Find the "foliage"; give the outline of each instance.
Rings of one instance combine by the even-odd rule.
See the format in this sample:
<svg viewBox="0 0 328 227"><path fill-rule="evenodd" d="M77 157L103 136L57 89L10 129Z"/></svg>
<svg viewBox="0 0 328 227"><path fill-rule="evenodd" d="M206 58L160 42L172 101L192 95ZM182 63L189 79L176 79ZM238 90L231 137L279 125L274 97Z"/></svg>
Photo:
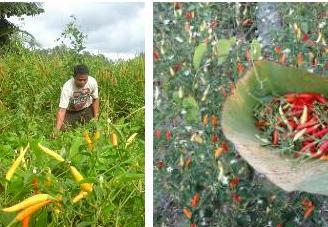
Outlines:
<svg viewBox="0 0 328 227"><path fill-rule="evenodd" d="M144 226L144 220L144 57L140 56L127 61L110 62L101 55L94 55L87 53L81 54L81 61L88 65L90 73L98 80L100 100L100 115L99 120L77 128L73 130L60 133L59 138L55 139L52 136L61 88L65 81L72 76L72 67L80 62L74 61L74 53L68 48L63 46L48 50L36 50L32 51L19 44L3 48L0 64L0 118L0 151L2 155L0 170L1 175L5 176L6 172L17 155L16 150L30 142L31 148L26 154L25 162L14 175L13 179L9 183L2 177L0 183L0 203L2 207L10 206L32 195L33 191L32 179L37 179L39 183L39 190L44 193L49 193L53 195L61 194L64 198L58 214L56 206L51 205L32 217L30 226ZM69 171L68 164L74 165L85 177L87 182L94 182L94 190L88 197L76 204L72 204L72 198L78 194L79 188L73 179ZM38 142L54 150L63 156L68 161L60 164L42 152L37 146ZM95 148L91 153L88 149L87 143L83 138L83 131L89 131L91 137L97 130L100 134L100 139L94 143ZM6 225L14 218L14 214L0 212L0 225ZM118 147L114 146L111 141L111 133L116 133L118 137ZM135 133L139 133L130 145L126 146L127 139Z"/></svg>
<svg viewBox="0 0 328 227"><path fill-rule="evenodd" d="M61 39L62 44L64 44L64 40L67 39L70 41L71 48L77 55L81 53L81 51L85 49L86 48L85 44L87 37L87 35L86 35L81 32L76 24L76 17L72 15L71 17L72 21L67 24L64 31L62 32L61 36L62 37L56 40L58 41Z"/></svg>
<svg viewBox="0 0 328 227"><path fill-rule="evenodd" d="M24 15L31 16L39 14L44 12L44 11L41 7L41 3L27 3L17 2L13 3L11 2L7 3L5 2L1 2L0 5L0 45L7 44L11 36L18 28L13 24L6 19L12 16L19 16L17 17Z"/></svg>
<svg viewBox="0 0 328 227"><path fill-rule="evenodd" d="M258 3L154 3L154 82L155 86L154 105L154 221L155 225L184 225L189 222L198 226L274 226L281 224L285 226L322 226L327 224L321 212L326 202L326 197L299 192L287 193L276 187L260 174L255 172L238 154L234 148L225 138L219 125L222 105L226 96L233 91L235 83L252 64L253 60L266 59L294 67L299 67L318 74L327 75L327 46L326 41L328 29L326 24L327 16L327 3L275 3L283 21L282 28L271 35L273 40L268 48L262 48L256 32ZM309 198L315 205L314 213L304 218L307 207L301 202ZM195 100L196 104L188 110L184 104L186 98ZM187 115L196 111L197 121L189 121ZM208 46L204 52L204 42Z"/></svg>

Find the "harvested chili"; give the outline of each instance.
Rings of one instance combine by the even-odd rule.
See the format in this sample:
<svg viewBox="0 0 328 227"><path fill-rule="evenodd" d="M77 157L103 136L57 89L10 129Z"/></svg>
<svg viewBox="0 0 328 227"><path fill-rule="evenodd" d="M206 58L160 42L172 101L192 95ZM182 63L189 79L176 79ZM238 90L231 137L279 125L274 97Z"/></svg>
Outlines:
<svg viewBox="0 0 328 227"><path fill-rule="evenodd" d="M302 93L288 93L280 97L274 97L262 103L254 108L255 125L261 132L261 134L256 136L262 141L266 141L266 145L272 146L283 152L295 157L304 157L319 158L323 156L328 156L328 99L319 93L311 92L304 92Z"/></svg>

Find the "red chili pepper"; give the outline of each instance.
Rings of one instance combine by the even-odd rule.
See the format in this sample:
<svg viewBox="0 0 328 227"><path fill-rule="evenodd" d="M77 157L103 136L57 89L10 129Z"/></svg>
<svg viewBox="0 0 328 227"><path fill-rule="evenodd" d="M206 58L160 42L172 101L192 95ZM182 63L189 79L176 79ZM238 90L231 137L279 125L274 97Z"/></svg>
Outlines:
<svg viewBox="0 0 328 227"><path fill-rule="evenodd" d="M173 2L174 8L177 10L182 8L183 3L177 2Z"/></svg>
<svg viewBox="0 0 328 227"><path fill-rule="evenodd" d="M307 122L303 124L301 124L297 126L297 130L298 130L310 127L318 123L318 121L313 117L312 119Z"/></svg>
<svg viewBox="0 0 328 227"><path fill-rule="evenodd" d="M304 34L302 38L302 41L305 42L309 40L309 35L308 34Z"/></svg>
<svg viewBox="0 0 328 227"><path fill-rule="evenodd" d="M308 127L306 130L305 134L310 134L316 131L317 129L320 125L318 124L311 127Z"/></svg>
<svg viewBox="0 0 328 227"><path fill-rule="evenodd" d="M313 118L312 110L311 109L307 110L309 111L307 117L306 122L311 121L309 120Z"/></svg>
<svg viewBox="0 0 328 227"><path fill-rule="evenodd" d="M237 188L236 187L239 183L240 182L240 178L238 177L234 177L234 178L230 180L229 185L231 189Z"/></svg>
<svg viewBox="0 0 328 227"><path fill-rule="evenodd" d="M158 129L156 129L154 133L154 134L157 139L159 139L161 135L161 131Z"/></svg>
<svg viewBox="0 0 328 227"><path fill-rule="evenodd" d="M279 141L279 133L277 129L276 128L273 132L273 138L272 136L273 145L278 145Z"/></svg>
<svg viewBox="0 0 328 227"><path fill-rule="evenodd" d="M181 70L182 66L181 62L180 64L176 64L172 66L173 71L176 73Z"/></svg>
<svg viewBox="0 0 328 227"><path fill-rule="evenodd" d="M285 95L284 98L286 102L290 103L294 103L296 99L296 96L294 95Z"/></svg>
<svg viewBox="0 0 328 227"><path fill-rule="evenodd" d="M327 134L328 132L328 128L325 128L313 134L313 136L318 137L316 138L321 138Z"/></svg>
<svg viewBox="0 0 328 227"><path fill-rule="evenodd" d="M297 111L302 110L303 112L304 106L305 105L296 105L295 102L292 106L292 110L295 111Z"/></svg>
<svg viewBox="0 0 328 227"><path fill-rule="evenodd" d="M313 103L316 100L313 98L300 98L296 99L293 103L293 105L298 106L302 106L304 109L304 105L305 105L309 107L312 107Z"/></svg>
<svg viewBox="0 0 328 227"><path fill-rule="evenodd" d="M162 160L158 160L156 163L157 168L160 169L164 168L165 166L164 162Z"/></svg>
<svg viewBox="0 0 328 227"><path fill-rule="evenodd" d="M316 100L321 103L323 103L323 104L328 102L326 98L319 94L316 95Z"/></svg>
<svg viewBox="0 0 328 227"><path fill-rule="evenodd" d="M158 52L154 51L153 53L153 57L154 61L158 61L160 58L160 56Z"/></svg>
<svg viewBox="0 0 328 227"><path fill-rule="evenodd" d="M306 98L312 99L310 98L314 99L318 94L319 93L311 92L302 92L304 93L299 93L299 98L304 99L308 99Z"/></svg>
<svg viewBox="0 0 328 227"><path fill-rule="evenodd" d="M166 131L165 137L166 135L166 140L168 140L168 142L171 138L171 132L170 131Z"/></svg>
<svg viewBox="0 0 328 227"><path fill-rule="evenodd" d="M306 140L302 142L302 146L305 146L313 142L313 140L311 139L307 140Z"/></svg>
<svg viewBox="0 0 328 227"><path fill-rule="evenodd" d="M189 11L184 14L185 19L190 20L195 16L195 12L193 11Z"/></svg>
<svg viewBox="0 0 328 227"><path fill-rule="evenodd" d="M301 116L301 115L303 112L303 110L293 110L292 112L287 115L292 117L296 116L295 117Z"/></svg>
<svg viewBox="0 0 328 227"><path fill-rule="evenodd" d="M235 193L233 193L232 196L233 201L238 203L241 202L241 196L239 194Z"/></svg>
<svg viewBox="0 0 328 227"><path fill-rule="evenodd" d="M319 152L322 151L320 152L324 153L328 152L328 140L325 140L319 147Z"/></svg>
<svg viewBox="0 0 328 227"><path fill-rule="evenodd" d="M214 20L213 19L210 23L210 28L214 29L214 28L218 27L219 23L218 21Z"/></svg>
<svg viewBox="0 0 328 227"><path fill-rule="evenodd" d="M311 150L315 148L315 145L318 143L316 142L313 142L309 143L303 147L302 148L299 152L301 153L305 153L309 151L312 153Z"/></svg>
<svg viewBox="0 0 328 227"><path fill-rule="evenodd" d="M289 93L284 95L285 100L290 103L294 103L294 102L310 104L316 99L319 94L320 96L320 94L312 92L305 92L303 93Z"/></svg>
<svg viewBox="0 0 328 227"><path fill-rule="evenodd" d="M255 124L258 129L263 129L269 124L265 121L260 119L261 120L256 121L256 123Z"/></svg>
<svg viewBox="0 0 328 227"><path fill-rule="evenodd" d="M307 218L312 215L313 211L315 207L313 206L308 208L307 208L304 213L304 218Z"/></svg>
<svg viewBox="0 0 328 227"><path fill-rule="evenodd" d="M298 125L297 124L293 119L289 119L288 122L289 124L292 128L293 129L295 130L296 129Z"/></svg>
<svg viewBox="0 0 328 227"><path fill-rule="evenodd" d="M217 135L212 135L211 142L214 143L218 142L219 138Z"/></svg>
<svg viewBox="0 0 328 227"><path fill-rule="evenodd" d="M237 69L238 75L239 75L244 72L244 67L243 66L239 61L237 64Z"/></svg>
<svg viewBox="0 0 328 227"><path fill-rule="evenodd" d="M221 148L226 152L230 151L229 150L229 147L227 143L223 142L221 145Z"/></svg>

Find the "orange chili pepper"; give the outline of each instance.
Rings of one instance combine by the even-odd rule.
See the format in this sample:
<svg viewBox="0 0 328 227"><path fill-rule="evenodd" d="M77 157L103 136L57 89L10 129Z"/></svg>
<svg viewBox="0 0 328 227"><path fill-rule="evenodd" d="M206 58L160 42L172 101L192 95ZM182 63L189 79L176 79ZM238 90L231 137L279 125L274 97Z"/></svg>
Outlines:
<svg viewBox="0 0 328 227"><path fill-rule="evenodd" d="M208 116L208 114L205 114L203 117L203 125L207 126L205 125L207 125L209 121Z"/></svg>
<svg viewBox="0 0 328 227"><path fill-rule="evenodd" d="M184 208L183 211L184 215L189 219L191 219L192 215L192 213L188 208Z"/></svg>
<svg viewBox="0 0 328 227"><path fill-rule="evenodd" d="M29 227L29 224L30 216L25 217L22 221L22 227Z"/></svg>
<svg viewBox="0 0 328 227"><path fill-rule="evenodd" d="M200 199L200 195L197 191L192 198L191 205L192 203L192 208L196 208L198 206Z"/></svg>

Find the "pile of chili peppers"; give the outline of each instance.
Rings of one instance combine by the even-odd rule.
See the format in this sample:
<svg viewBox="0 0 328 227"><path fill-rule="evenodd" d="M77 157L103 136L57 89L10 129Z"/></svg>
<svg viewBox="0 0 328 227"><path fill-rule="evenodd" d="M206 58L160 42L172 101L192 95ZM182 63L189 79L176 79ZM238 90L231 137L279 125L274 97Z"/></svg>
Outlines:
<svg viewBox="0 0 328 227"><path fill-rule="evenodd" d="M273 146L283 153L292 155L294 157L307 157L328 160L328 99L319 93L309 92L304 93L289 93L279 97L275 97L255 108L254 115L256 119L256 127L261 130L262 134L259 136L263 140L267 141L267 145Z"/></svg>

